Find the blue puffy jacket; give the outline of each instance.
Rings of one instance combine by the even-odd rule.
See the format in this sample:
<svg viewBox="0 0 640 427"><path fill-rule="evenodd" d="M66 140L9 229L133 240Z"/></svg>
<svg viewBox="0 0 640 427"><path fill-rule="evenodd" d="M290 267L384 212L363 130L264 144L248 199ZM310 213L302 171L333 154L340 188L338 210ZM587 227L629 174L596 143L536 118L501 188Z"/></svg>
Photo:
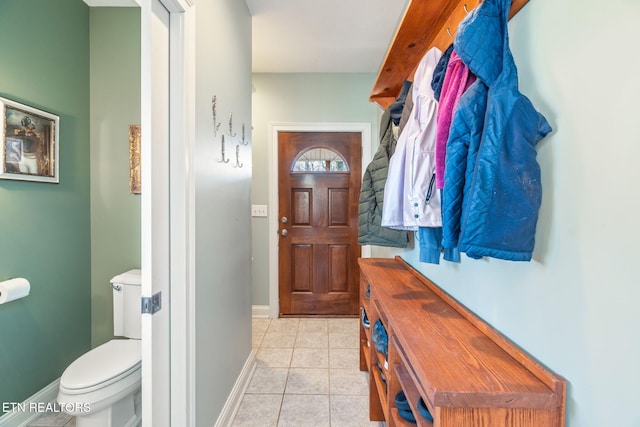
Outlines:
<svg viewBox="0 0 640 427"><path fill-rule="evenodd" d="M454 46L461 59L478 78L461 98L454 116L448 141L442 206L443 222L443 247L457 248L472 258L491 257L517 261L530 261L533 251L536 225L541 199L540 169L536 159L535 145L552 130L545 118L536 111L530 100L519 92L516 67L509 46L507 27L510 0L484 0L459 26Z"/></svg>

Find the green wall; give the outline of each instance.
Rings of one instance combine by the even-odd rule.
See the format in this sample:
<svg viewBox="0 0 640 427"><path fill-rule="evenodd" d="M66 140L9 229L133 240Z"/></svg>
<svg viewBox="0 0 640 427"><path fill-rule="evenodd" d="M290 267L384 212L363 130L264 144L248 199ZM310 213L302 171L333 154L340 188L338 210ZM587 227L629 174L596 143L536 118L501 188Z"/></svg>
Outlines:
<svg viewBox="0 0 640 427"><path fill-rule="evenodd" d="M59 377L70 362L90 348L91 330L90 244L89 169L89 8L79 0L40 1L36 0L1 0L0 5L0 50L0 95L60 115L60 184L52 184L0 180L0 280L16 277L25 277L31 282L31 295L24 299L0 306L0 402L21 402Z"/></svg>
<svg viewBox="0 0 640 427"><path fill-rule="evenodd" d="M128 124L140 124L140 8L104 8L91 8L90 12L91 134L91 237L92 345L96 346L109 340L113 337L112 295L110 280L115 275L133 268L140 268L141 240L140 196L129 193L129 153Z"/></svg>
<svg viewBox="0 0 640 427"><path fill-rule="evenodd" d="M253 156L252 203L269 205L269 141L270 123L325 123L348 122L370 123L372 140L377 141L378 108L367 100L376 76L371 73L254 73L252 77L255 90L252 97ZM252 301L253 306L269 305L269 252L278 249L269 247L268 217L254 217L252 221L252 272L253 276ZM270 206L270 215L277 215L278 206Z"/></svg>

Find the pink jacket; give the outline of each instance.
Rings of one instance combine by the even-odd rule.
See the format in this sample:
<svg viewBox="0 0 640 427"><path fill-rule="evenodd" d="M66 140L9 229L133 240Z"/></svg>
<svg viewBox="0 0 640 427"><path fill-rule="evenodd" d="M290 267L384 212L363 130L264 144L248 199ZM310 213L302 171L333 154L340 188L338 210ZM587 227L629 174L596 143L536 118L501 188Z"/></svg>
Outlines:
<svg viewBox="0 0 640 427"><path fill-rule="evenodd" d="M436 188L441 189L444 187L444 177L446 153L446 146L454 113L460 98L469 86L474 82L476 78L462 61L455 51L453 51L448 64L443 84L437 115L437 131L435 148L436 164Z"/></svg>

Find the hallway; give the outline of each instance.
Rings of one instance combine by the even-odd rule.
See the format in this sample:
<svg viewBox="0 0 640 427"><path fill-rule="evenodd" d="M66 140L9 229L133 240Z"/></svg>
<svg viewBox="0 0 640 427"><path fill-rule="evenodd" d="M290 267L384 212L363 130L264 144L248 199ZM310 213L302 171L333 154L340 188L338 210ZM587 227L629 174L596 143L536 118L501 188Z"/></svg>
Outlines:
<svg viewBox="0 0 640 427"><path fill-rule="evenodd" d="M358 319L281 318L277 319L253 319L253 346L257 351L257 365L232 426L237 427L255 426L260 427L305 427L326 426L337 427L380 426L385 424L368 421L368 374L359 371L359 334Z"/></svg>

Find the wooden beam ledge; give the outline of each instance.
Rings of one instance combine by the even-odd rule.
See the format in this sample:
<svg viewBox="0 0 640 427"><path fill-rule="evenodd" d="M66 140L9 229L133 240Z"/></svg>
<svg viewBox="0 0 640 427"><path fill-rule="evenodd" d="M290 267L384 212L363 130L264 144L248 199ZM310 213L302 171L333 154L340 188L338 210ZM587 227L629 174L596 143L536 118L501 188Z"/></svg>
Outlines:
<svg viewBox="0 0 640 427"><path fill-rule="evenodd" d="M411 0L406 9L404 15L380 68L377 79L371 92L369 100L376 103L385 109L393 103L400 93L404 80L413 80L413 75L418 64L422 58L431 47L437 47L443 52L453 41L459 24L468 12L480 4L480 0ZM512 0L509 18L513 17L529 0Z"/></svg>

